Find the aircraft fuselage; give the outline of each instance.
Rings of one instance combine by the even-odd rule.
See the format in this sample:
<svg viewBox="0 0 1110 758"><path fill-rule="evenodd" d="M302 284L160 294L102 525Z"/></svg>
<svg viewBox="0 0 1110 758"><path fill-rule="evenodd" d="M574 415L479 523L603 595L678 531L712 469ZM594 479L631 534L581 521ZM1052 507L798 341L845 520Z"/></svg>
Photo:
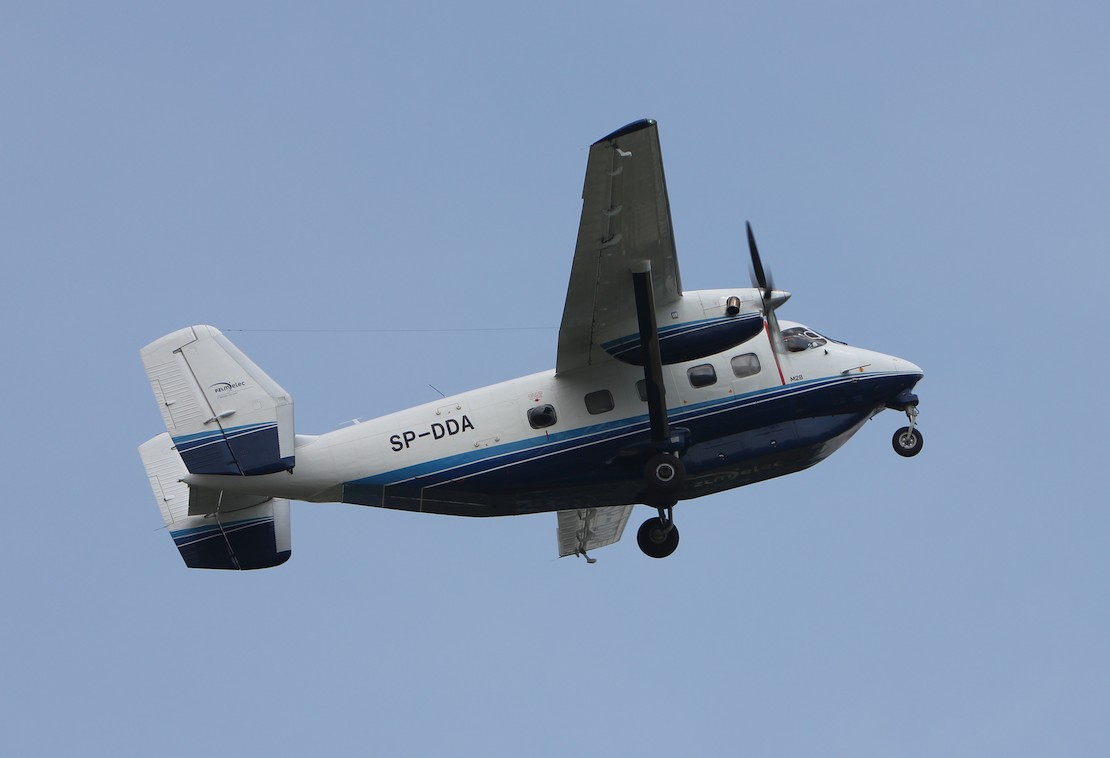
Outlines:
<svg viewBox="0 0 1110 758"><path fill-rule="evenodd" d="M593 365L560 374L547 371L459 394L318 436L296 436L296 466L288 472L246 477L188 474L189 485L315 502L343 502L406 510L474 516L496 516L650 502L643 478L643 446L650 436L647 405L636 385L644 378L643 369L612 357L618 338L599 346ZM683 293L682 302L658 313L661 338L667 326L705 341L712 331L738 333L745 340L708 356L663 366L667 413L688 478L676 499L686 500L798 471L822 461L899 394L913 388L923 375L916 365L894 357L834 342L791 322L780 322L785 333L798 332L791 350L773 351L766 328L734 327L758 311L759 291L746 288ZM744 303L740 313L727 315L725 301L739 295Z"/></svg>

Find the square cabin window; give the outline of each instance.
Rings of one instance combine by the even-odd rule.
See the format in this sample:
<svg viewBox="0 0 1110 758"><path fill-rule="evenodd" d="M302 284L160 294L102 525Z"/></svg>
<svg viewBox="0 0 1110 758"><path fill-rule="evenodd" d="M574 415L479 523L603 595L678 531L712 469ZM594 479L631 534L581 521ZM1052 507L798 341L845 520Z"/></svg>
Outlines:
<svg viewBox="0 0 1110 758"><path fill-rule="evenodd" d="M731 359L731 366L735 376L738 378L743 378L754 375L760 372L761 366L757 355L753 353L736 356Z"/></svg>
<svg viewBox="0 0 1110 758"><path fill-rule="evenodd" d="M646 380L638 380L635 385L638 396L641 402L647 402Z"/></svg>
<svg viewBox="0 0 1110 758"><path fill-rule="evenodd" d="M586 395L584 399L586 407L589 413L593 415L601 414L612 410L615 406L611 392L607 390L600 390Z"/></svg>
<svg viewBox="0 0 1110 758"><path fill-rule="evenodd" d="M717 379L714 367L710 364L703 364L690 368L687 372L691 386L698 388L709 386L716 383Z"/></svg>

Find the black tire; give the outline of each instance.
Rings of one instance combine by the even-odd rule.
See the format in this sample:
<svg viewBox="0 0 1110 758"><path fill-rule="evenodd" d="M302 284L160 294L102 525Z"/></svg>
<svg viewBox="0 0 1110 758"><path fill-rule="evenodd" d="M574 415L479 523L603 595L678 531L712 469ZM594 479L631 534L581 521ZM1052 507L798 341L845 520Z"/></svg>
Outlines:
<svg viewBox="0 0 1110 758"><path fill-rule="evenodd" d="M668 453L659 453L651 458L646 465L644 471L644 478L651 490L660 494L674 494L680 491L684 485L686 474L684 464L676 457Z"/></svg>
<svg viewBox="0 0 1110 758"><path fill-rule="evenodd" d="M916 455L921 451L923 443L923 438L920 430L915 427L911 433L909 427L902 427L893 435L892 444L895 452L904 457L912 457Z"/></svg>
<svg viewBox="0 0 1110 758"><path fill-rule="evenodd" d="M678 546L679 540L679 532L673 523L669 531L664 532L664 522L658 516L645 521L638 530L637 539L640 548L647 556L655 558L664 558L672 554Z"/></svg>

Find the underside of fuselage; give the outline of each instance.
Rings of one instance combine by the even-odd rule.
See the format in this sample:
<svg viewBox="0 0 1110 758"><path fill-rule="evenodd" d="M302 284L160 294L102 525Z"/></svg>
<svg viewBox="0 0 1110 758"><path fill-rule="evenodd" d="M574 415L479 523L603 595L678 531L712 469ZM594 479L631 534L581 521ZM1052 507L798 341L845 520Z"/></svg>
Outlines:
<svg viewBox="0 0 1110 758"><path fill-rule="evenodd" d="M388 486L368 481L347 482L342 489L342 502L395 509L466 516L501 516L614 505L653 504L653 495L644 485L642 444L650 437L648 417L638 416L607 424L550 434L540 442L532 440L507 452L497 448L429 462L405 472L406 480ZM687 500L799 471L826 459L893 398L915 386L920 374L889 373L834 377L787 385L671 411L674 426L688 430L686 449L680 454L688 477L676 500Z"/></svg>

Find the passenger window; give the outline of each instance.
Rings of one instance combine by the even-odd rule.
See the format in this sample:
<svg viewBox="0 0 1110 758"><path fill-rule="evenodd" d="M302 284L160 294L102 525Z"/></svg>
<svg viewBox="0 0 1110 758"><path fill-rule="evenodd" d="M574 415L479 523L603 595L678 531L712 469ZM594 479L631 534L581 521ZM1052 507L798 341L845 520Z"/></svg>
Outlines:
<svg viewBox="0 0 1110 758"><path fill-rule="evenodd" d="M760 372L761 366L757 355L752 353L736 356L731 359L731 366L734 373L737 378L743 378L754 375Z"/></svg>
<svg viewBox="0 0 1110 758"><path fill-rule="evenodd" d="M527 414L530 425L534 428L538 429L553 426L557 420L555 409L551 404L546 404L533 407L528 410Z"/></svg>
<svg viewBox="0 0 1110 758"><path fill-rule="evenodd" d="M644 380L640 380L636 382L636 390L638 395L641 402L647 402L646 381Z"/></svg>
<svg viewBox="0 0 1110 758"><path fill-rule="evenodd" d="M595 392L585 395L585 404L589 413L593 415L601 414L610 411L615 407L612 395L607 389Z"/></svg>
<svg viewBox="0 0 1110 758"><path fill-rule="evenodd" d="M690 368L687 372L691 386L697 388L709 386L715 383L717 379L714 367L710 364L703 364Z"/></svg>

